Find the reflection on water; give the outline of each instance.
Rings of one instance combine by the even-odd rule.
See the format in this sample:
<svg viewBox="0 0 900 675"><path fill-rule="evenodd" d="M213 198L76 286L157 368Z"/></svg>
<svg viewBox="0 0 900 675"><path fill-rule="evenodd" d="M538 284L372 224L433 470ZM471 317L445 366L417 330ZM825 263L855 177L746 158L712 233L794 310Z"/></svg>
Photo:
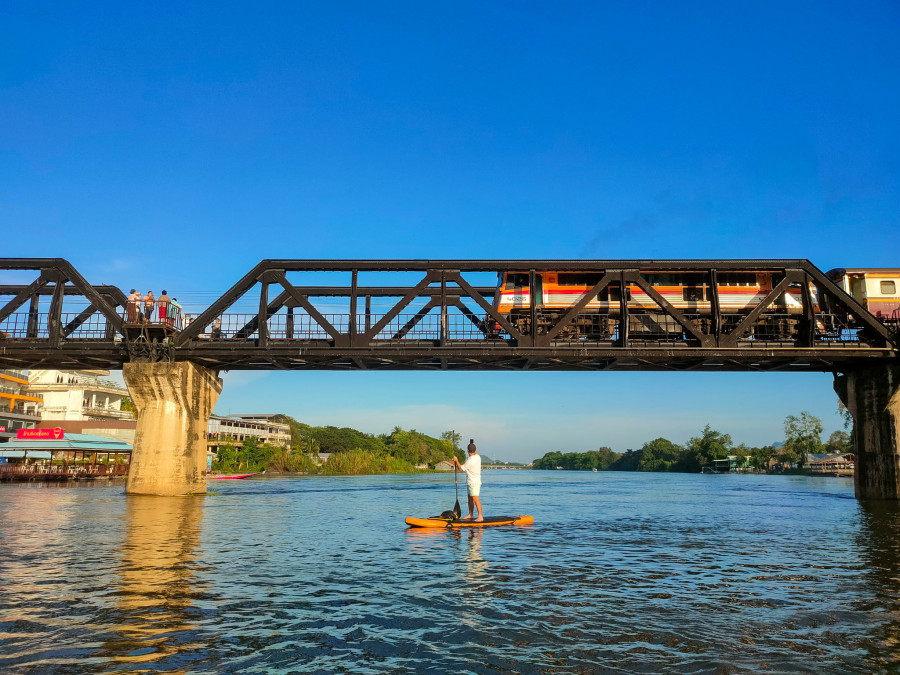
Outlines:
<svg viewBox="0 0 900 675"><path fill-rule="evenodd" d="M535 526L461 529L405 529L403 517L440 512L453 494L452 478L432 475L251 480L217 487L217 495L187 498L124 497L122 487L94 486L60 489L0 484L0 672L127 672L374 673L397 672L549 673L556 672L890 672L900 660L900 505L857 503L850 480L795 477L707 476L505 471L485 475L495 513L533 513Z"/></svg>
<svg viewBox="0 0 900 675"><path fill-rule="evenodd" d="M125 512L126 531L118 570L119 582L116 597L118 638L105 643L104 649L115 662L153 662L199 646L192 643L191 630L198 617L191 612L192 598L200 595L205 585L197 580L192 570L197 567L196 554L202 516L202 497L162 497L128 496Z"/></svg>
<svg viewBox="0 0 900 675"><path fill-rule="evenodd" d="M879 662L885 667L891 665L900 668L898 661L900 654L900 502L865 502L860 504L861 528L856 540L862 554L864 575L869 581L871 594L857 603L859 609L880 617L877 627L873 634L871 650L874 664Z"/></svg>

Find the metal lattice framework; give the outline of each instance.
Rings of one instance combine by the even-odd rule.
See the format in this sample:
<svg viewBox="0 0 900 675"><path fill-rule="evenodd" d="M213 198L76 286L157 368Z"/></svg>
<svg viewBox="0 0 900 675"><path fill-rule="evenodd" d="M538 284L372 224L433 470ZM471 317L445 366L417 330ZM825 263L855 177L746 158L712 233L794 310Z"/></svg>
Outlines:
<svg viewBox="0 0 900 675"><path fill-rule="evenodd" d="M0 286L0 367L116 368L128 360L187 360L216 369L735 370L846 371L898 358L897 337L807 260L637 260L621 261L525 260L367 261L263 260L188 325L136 325L125 319L126 296L116 287L91 285L63 259L0 259L0 270L34 270L39 276L29 285ZM527 275L528 298L534 298L539 275L548 271L590 273L593 285L567 306L549 312L531 302L514 316L499 311L494 302L495 288L475 283L487 273L511 272ZM772 288L743 312L723 312L718 292L720 274L771 273ZM662 272L691 274L703 281L707 309L702 313L677 308L654 287L651 276ZM792 317L780 314L779 301L789 291L799 299ZM296 280L323 275L347 279L341 285L300 283ZM588 306L603 294L617 299L602 316ZM633 307L625 291L639 288L653 306ZM248 314L231 310L248 300L255 309ZM47 313L41 312L41 297L51 296ZM572 326L597 326L576 334ZM361 286L360 274L377 281ZM67 315L64 303L75 308Z"/></svg>

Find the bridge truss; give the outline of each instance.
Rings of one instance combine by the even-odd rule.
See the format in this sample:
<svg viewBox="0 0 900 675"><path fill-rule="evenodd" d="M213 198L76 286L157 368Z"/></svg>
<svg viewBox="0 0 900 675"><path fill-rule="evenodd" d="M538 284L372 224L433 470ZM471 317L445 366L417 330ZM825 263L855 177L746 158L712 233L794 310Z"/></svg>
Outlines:
<svg viewBox="0 0 900 675"><path fill-rule="evenodd" d="M630 260L608 261L409 260L385 261L263 260L187 325L175 321L139 323L127 319L125 294L113 286L92 286L64 259L0 259L0 271L36 272L31 284L0 286L0 368L117 368L132 360L191 361L214 369L559 370L847 371L898 358L898 337L806 260ZM529 302L512 315L500 312L494 301L497 273L528 275L522 292L535 299L540 275L550 271L589 274L593 285L564 307L543 308ZM719 296L722 275L769 273L773 284L742 312L724 312ZM655 289L653 275L687 273L702 281L699 301L679 309ZM619 299L601 313L591 304L601 295ZM629 300L631 288L650 300L637 308ZM786 292L798 300L788 311L784 302Z"/></svg>

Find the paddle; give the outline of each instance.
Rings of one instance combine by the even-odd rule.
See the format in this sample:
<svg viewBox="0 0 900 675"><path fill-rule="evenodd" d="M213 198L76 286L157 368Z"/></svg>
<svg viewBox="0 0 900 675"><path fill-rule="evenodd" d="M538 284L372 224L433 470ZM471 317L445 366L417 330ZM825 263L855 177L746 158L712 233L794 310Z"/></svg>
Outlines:
<svg viewBox="0 0 900 675"><path fill-rule="evenodd" d="M456 519L459 519L461 515L461 509L458 498L458 474L455 464L454 467L454 475L456 490L456 500L455 505L453 511Z"/></svg>

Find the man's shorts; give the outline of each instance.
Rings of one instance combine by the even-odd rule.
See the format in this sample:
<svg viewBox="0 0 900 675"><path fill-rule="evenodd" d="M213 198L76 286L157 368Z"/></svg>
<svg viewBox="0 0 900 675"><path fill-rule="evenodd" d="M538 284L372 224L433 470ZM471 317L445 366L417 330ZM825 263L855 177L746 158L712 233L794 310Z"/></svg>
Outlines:
<svg viewBox="0 0 900 675"><path fill-rule="evenodd" d="M472 497L476 497L480 496L481 481L475 482L467 482L468 496Z"/></svg>

